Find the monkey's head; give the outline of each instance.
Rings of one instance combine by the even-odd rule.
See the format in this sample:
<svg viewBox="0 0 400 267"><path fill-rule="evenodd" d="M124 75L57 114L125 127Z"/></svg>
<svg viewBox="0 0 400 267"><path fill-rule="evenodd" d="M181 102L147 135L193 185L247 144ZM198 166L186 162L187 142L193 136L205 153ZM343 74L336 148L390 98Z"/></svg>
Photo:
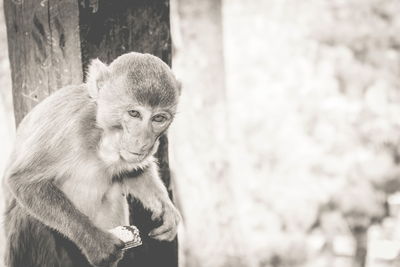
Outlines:
<svg viewBox="0 0 400 267"><path fill-rule="evenodd" d="M92 61L88 70L88 76L86 84L91 98L96 102L97 108L96 121L99 127L104 130L103 141L107 148L108 157L112 156L114 161L122 160L131 163L139 163L155 153L158 145L158 139L168 128L174 117L180 91L179 84L167 64L155 56L131 52L121 56L116 59L108 66L97 59Z"/></svg>

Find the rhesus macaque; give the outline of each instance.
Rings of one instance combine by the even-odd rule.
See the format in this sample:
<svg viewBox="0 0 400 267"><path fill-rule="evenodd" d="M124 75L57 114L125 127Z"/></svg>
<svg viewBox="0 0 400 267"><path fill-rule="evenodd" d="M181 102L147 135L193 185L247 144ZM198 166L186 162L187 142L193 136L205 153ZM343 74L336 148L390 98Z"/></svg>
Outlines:
<svg viewBox="0 0 400 267"><path fill-rule="evenodd" d="M173 119L179 95L179 86L169 67L155 56L131 52L118 57L108 66L97 59L92 61L88 69L87 81L83 85L66 87L57 91L35 107L22 121L17 131L16 143L5 177L6 204L5 225L7 240L5 260L7 267L83 266L67 248L72 244L84 259L88 266L116 266L122 255L123 242L106 231L117 226L129 225L129 212L126 197L130 195L139 200L151 213L154 220L158 219L163 223L149 233L151 238L167 241L175 238L180 215L170 200L166 189L160 179L154 156L158 146L158 138L166 131Z"/></svg>

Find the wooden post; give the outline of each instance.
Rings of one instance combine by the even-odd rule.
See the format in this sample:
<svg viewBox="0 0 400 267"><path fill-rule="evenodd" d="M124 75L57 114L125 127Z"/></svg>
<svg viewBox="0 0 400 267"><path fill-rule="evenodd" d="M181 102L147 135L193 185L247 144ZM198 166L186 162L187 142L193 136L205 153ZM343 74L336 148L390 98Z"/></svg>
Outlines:
<svg viewBox="0 0 400 267"><path fill-rule="evenodd" d="M4 6L7 29L10 61L12 73L13 93L15 116L17 125L28 112L38 103L54 91L66 85L82 83L88 64L92 58L99 58L104 62L109 63L118 56L129 51L133 51L154 54L171 66L171 44L169 14L169 0L79 0L75 1L65 0L4 0ZM118 266L174 267L178 266L177 249L177 240L162 243L146 238L146 234L155 224L151 222L150 216L139 203L131 198L131 222L137 225L144 235L144 246L135 250L130 250ZM170 174L168 162L168 144L167 137L163 135L157 156L159 160L162 177L172 199L172 191L170 187Z"/></svg>
<svg viewBox="0 0 400 267"><path fill-rule="evenodd" d="M78 3L73 1L62 1L34 0L30 1L18 0L4 0L4 8L7 28L9 55L12 75L13 95L15 117L17 125L32 108L51 93L65 85L72 84L78 84L82 82L82 64L80 58L80 48L78 20Z"/></svg>
<svg viewBox="0 0 400 267"><path fill-rule="evenodd" d="M180 166L175 172L185 201L182 205L185 218L185 252L184 256L185 266L206 266L210 267L221 266L245 266L249 263L242 260L246 258L243 248L245 239L241 236L241 225L236 196L233 184L230 147L229 114L228 110L223 47L223 22L222 18L223 0L175 0L177 16L180 16L174 29L181 30L177 34L178 40L174 59L176 63L175 71L182 83L182 100L179 107L181 113L176 120L173 134L180 143L174 149L175 162L185 162L189 157L191 161L189 165ZM206 149L208 153L198 153Z"/></svg>

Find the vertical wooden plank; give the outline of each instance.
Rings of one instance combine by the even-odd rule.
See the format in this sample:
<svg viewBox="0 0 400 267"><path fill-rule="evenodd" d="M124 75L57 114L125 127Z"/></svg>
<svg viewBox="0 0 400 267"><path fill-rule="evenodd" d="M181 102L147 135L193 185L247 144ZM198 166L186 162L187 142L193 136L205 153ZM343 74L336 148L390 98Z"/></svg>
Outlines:
<svg viewBox="0 0 400 267"><path fill-rule="evenodd" d="M83 79L82 63L79 30L79 10L77 1L53 0L43 0L48 2L49 14L48 14L51 39L51 65L53 70L49 72L49 80L50 92L58 89L66 85L82 83Z"/></svg>
<svg viewBox="0 0 400 267"><path fill-rule="evenodd" d="M42 6L34 1L29 2L5 0L4 3L8 40L9 53L13 86L13 95L16 123L18 124L25 115L30 110L42 99L48 96L47 77L43 67L45 64L49 51L47 43L48 29L44 28L47 23L42 24L46 19L45 15L41 14L48 8ZM36 66L35 75L32 75L29 70L32 65Z"/></svg>
<svg viewBox="0 0 400 267"><path fill-rule="evenodd" d="M66 1L32 0L28 1L18 0L4 0L4 5L7 29L9 53L12 76L14 106L17 125L27 113L38 103L54 91L65 85L82 82L82 65L80 59L80 51L79 32L70 29L78 29L78 7L75 1Z"/></svg>
<svg viewBox="0 0 400 267"><path fill-rule="evenodd" d="M83 63L85 69L90 59L98 57L103 61L109 63L118 56L124 53L131 51L146 53L150 53L160 58L171 66L171 46L169 12L169 0L116 0L112 1L102 0L98 0L98 10L94 14L92 9L85 0L80 0L80 20Z"/></svg>

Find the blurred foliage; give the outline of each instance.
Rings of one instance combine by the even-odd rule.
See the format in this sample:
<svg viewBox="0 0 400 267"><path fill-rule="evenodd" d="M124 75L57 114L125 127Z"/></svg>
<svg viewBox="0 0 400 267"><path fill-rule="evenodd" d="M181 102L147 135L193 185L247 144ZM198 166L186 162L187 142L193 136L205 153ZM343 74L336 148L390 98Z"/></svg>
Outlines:
<svg viewBox="0 0 400 267"><path fill-rule="evenodd" d="M354 225L367 227L386 216L386 196L399 189L399 136L400 92L399 88L400 48L400 2L395 0L365 0L257 1L247 2L232 0L225 2L224 17L230 128L233 138L232 151L237 185L241 193L243 215L241 216L252 256L257 259L256 266L349 266L342 263L335 265L328 256L325 261L317 260L323 244L316 253L312 245L314 238L309 232L316 227L322 230L323 243L327 244L339 235L350 235ZM336 227L324 225L332 221L322 214L336 212Z"/></svg>

